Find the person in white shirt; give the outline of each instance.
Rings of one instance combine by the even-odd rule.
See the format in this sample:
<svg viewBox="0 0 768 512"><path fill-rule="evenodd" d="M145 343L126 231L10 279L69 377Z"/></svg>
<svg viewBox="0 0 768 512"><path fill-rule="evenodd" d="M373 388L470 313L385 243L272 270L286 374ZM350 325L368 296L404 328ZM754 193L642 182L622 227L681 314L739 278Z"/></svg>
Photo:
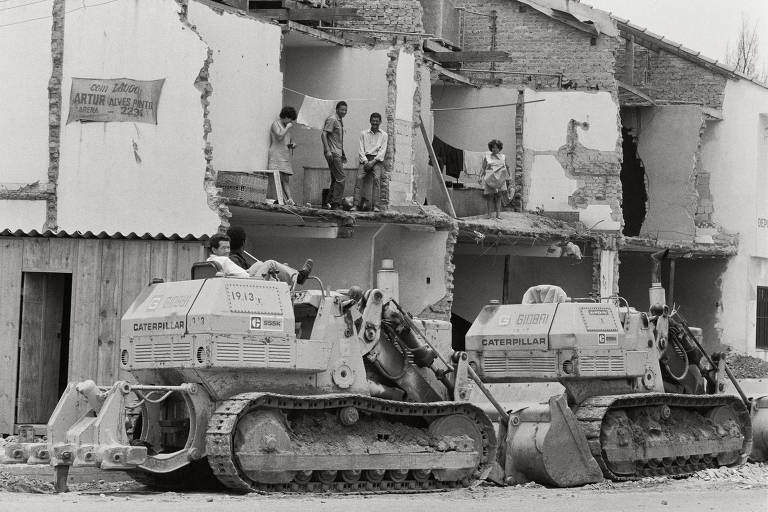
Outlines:
<svg viewBox="0 0 768 512"><path fill-rule="evenodd" d="M277 262L273 260L257 261L247 269L242 268L230 259L230 239L227 235L218 234L211 236L210 245L212 253L207 260L219 263L225 277L254 278L262 280L268 280L273 276L278 280L292 285L294 281L299 284L303 283L309 275L313 264L312 260L307 260L301 270L298 271L286 265Z"/></svg>
<svg viewBox="0 0 768 512"><path fill-rule="evenodd" d="M363 187L367 193L370 181L371 195L369 200L373 211L380 211L378 204L380 200L380 183L382 174L384 170L384 162L388 141L388 134L380 130L382 115L374 111L369 118L371 128L360 132L359 165L354 193L354 203L352 211L357 211L361 209L362 193Z"/></svg>

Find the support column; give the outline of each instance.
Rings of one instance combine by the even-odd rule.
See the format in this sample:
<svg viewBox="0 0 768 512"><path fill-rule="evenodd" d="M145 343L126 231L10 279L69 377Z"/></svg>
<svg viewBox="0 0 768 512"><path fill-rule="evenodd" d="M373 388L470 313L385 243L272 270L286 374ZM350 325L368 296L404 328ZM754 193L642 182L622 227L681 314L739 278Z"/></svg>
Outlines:
<svg viewBox="0 0 768 512"><path fill-rule="evenodd" d="M599 290L601 298L613 295L619 291L615 289L615 278L617 271L618 252L616 250L604 248L600 250L600 284Z"/></svg>

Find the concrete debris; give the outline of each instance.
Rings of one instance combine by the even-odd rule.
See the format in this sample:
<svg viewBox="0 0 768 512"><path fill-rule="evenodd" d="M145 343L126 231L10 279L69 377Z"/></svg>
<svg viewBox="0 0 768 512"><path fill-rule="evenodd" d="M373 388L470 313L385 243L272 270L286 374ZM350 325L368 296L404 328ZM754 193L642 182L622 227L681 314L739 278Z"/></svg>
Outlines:
<svg viewBox="0 0 768 512"><path fill-rule="evenodd" d="M727 354L726 361L729 367L737 379L754 378L764 378L768 377L768 361L763 360L752 356L732 352Z"/></svg>
<svg viewBox="0 0 768 512"><path fill-rule="evenodd" d="M708 469L696 473L690 478L712 482L722 482L753 486L768 486L768 464L764 463L749 463L739 467L723 467L716 469Z"/></svg>

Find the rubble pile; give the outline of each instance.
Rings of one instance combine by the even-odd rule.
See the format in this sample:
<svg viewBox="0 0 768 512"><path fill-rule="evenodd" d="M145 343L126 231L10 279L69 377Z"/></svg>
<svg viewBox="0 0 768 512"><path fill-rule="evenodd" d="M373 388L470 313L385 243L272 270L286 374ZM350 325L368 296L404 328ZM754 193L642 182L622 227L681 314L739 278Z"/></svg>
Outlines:
<svg viewBox="0 0 768 512"><path fill-rule="evenodd" d="M726 482L734 483L751 486L768 486L768 464L764 463L748 463L739 467L723 467L715 469L708 469L695 473L691 478L707 481Z"/></svg>
<svg viewBox="0 0 768 512"><path fill-rule="evenodd" d="M0 471L0 491L12 492L35 493L54 493L54 488L53 483L49 481L44 481L24 476L14 475Z"/></svg>
<svg viewBox="0 0 768 512"><path fill-rule="evenodd" d="M768 378L768 362L752 356L732 352L727 354L726 361L729 367L737 379L754 378Z"/></svg>

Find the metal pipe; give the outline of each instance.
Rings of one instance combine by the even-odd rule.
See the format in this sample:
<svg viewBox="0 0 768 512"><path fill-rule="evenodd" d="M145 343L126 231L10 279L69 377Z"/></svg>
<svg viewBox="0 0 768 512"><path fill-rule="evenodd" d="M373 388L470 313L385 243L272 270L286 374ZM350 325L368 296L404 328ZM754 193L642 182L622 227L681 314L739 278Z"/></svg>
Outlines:
<svg viewBox="0 0 768 512"><path fill-rule="evenodd" d="M426 38L435 38L437 35L429 33L413 32L409 32L395 31L372 29L360 29L340 27L321 27L321 30L331 30L352 32L369 33L381 33L395 35L418 36Z"/></svg>
<svg viewBox="0 0 768 512"><path fill-rule="evenodd" d="M189 385L172 386L150 385L138 385L129 384L130 390L149 391L189 391L190 389Z"/></svg>
<svg viewBox="0 0 768 512"><path fill-rule="evenodd" d="M375 277L375 242L377 237L384 228L385 228L386 224L382 224L373 235L371 241L371 250L370 273L370 289L376 288Z"/></svg>
<svg viewBox="0 0 768 512"><path fill-rule="evenodd" d="M482 106L468 107L457 107L443 108L429 109L433 112L442 111L467 110L480 109L513 106L546 101L545 99L538 99L529 101L504 104Z"/></svg>
<svg viewBox="0 0 768 512"><path fill-rule="evenodd" d="M468 72L490 73L499 74L522 75L538 76L542 76L555 77L559 78L562 77L562 74L552 73L538 73L534 72L514 71L492 70L488 70L469 68L462 68L457 71Z"/></svg>

